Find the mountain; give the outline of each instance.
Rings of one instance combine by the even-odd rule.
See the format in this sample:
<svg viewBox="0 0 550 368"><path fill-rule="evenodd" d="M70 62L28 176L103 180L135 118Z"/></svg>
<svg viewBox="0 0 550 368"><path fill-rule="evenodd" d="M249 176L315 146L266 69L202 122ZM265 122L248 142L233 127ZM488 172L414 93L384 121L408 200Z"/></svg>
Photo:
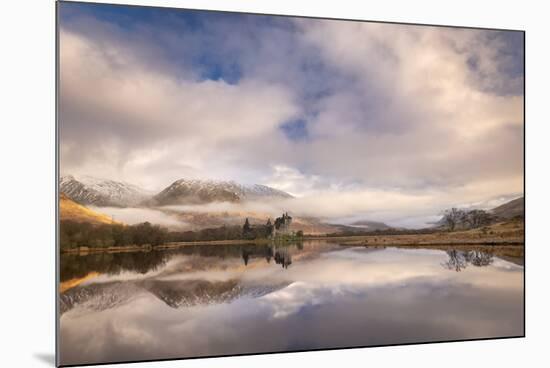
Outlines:
<svg viewBox="0 0 550 368"><path fill-rule="evenodd" d="M491 212L495 215L501 218L509 219L518 216L524 217L524 197L519 198L515 199L497 207L492 209Z"/></svg>
<svg viewBox="0 0 550 368"><path fill-rule="evenodd" d="M70 175L60 177L60 191L75 201L84 205L93 205L103 207L109 206L120 207L136 206L137 205L150 197L150 193L134 185L118 181L103 179L99 179L87 176L81 176L77 177Z"/></svg>
<svg viewBox="0 0 550 368"><path fill-rule="evenodd" d="M252 185L244 185L231 181L200 180L194 179L180 179L170 185L152 198L151 204L162 206L167 205L190 204L201 204L215 202L238 202L252 200L282 198L292 198L291 194L263 185L256 184Z"/></svg>
<svg viewBox="0 0 550 368"><path fill-rule="evenodd" d="M60 220L70 220L78 222L87 222L95 224L110 224L114 223L112 219L108 216L94 211L74 201L67 196L63 192L60 195Z"/></svg>
<svg viewBox="0 0 550 368"><path fill-rule="evenodd" d="M349 225L359 228L364 231L369 231L384 230L391 229L391 227L385 224L385 223L373 221L365 220L359 220L361 221L356 221Z"/></svg>

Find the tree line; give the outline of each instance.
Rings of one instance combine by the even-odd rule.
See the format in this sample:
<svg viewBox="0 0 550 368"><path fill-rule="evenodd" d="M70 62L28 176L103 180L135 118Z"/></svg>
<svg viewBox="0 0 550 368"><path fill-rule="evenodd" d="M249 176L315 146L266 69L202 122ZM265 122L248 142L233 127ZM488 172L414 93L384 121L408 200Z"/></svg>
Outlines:
<svg viewBox="0 0 550 368"><path fill-rule="evenodd" d="M153 246L163 244L169 239L167 230L157 225L153 225L147 222L135 225L109 224L94 225L89 223L84 223L68 220L60 222L60 241L61 249L65 250L80 247L101 248L114 247L118 247L130 245L143 245L148 244Z"/></svg>
<svg viewBox="0 0 550 368"><path fill-rule="evenodd" d="M148 245L155 246L173 242L206 241L222 240L261 239L268 238L274 229L269 220L265 225L250 225L247 218L243 226L224 226L193 231L169 231L165 228L146 222L134 225L110 224L97 225L66 220L60 222L60 236L61 250L67 250L81 247L98 248L119 247L133 245Z"/></svg>
<svg viewBox="0 0 550 368"><path fill-rule="evenodd" d="M452 231L459 229L473 229L489 225L498 220L498 217L486 211L477 209L469 210L453 208L443 211L443 216L440 222L440 224L449 230Z"/></svg>

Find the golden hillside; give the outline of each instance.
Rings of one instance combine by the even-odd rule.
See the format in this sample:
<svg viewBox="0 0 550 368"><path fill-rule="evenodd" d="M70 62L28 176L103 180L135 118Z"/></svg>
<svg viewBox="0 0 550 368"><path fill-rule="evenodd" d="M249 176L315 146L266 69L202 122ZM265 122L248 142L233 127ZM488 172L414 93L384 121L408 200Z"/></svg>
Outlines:
<svg viewBox="0 0 550 368"><path fill-rule="evenodd" d="M94 211L74 201L68 197L64 193L60 193L60 220L70 220L78 222L87 222L95 224L111 224L116 223L109 216Z"/></svg>

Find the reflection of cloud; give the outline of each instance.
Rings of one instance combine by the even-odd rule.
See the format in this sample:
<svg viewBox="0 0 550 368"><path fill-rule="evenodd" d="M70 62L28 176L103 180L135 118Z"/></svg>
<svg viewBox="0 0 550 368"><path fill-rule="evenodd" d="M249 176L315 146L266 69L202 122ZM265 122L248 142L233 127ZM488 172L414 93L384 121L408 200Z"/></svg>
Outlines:
<svg viewBox="0 0 550 368"><path fill-rule="evenodd" d="M523 331L522 277L520 269L513 273L491 266L464 271L458 274L444 270L438 263L447 256L442 252L429 250L417 252L386 249L372 253L354 250L330 253L323 257L294 265L283 272L277 267L257 269L247 273L246 283L252 281L275 282L286 277L295 280L290 286L260 298L243 298L232 303L176 309L172 309L150 294L140 294L129 303L101 311L72 310L64 314L61 321L61 359L64 364L228 354L351 346L357 346L521 335ZM410 273L393 276L398 268L408 268ZM335 261L338 266L327 270L327 260ZM388 266L383 277L384 264Z"/></svg>
<svg viewBox="0 0 550 368"><path fill-rule="evenodd" d="M322 304L324 297L317 292L302 282L295 282L283 289L269 294L261 298L274 309L273 318L285 318L295 313L302 308L308 306L313 306ZM329 294L332 290L328 290Z"/></svg>
<svg viewBox="0 0 550 368"><path fill-rule="evenodd" d="M440 250L407 250L390 248L372 251L360 247L322 253L319 257L301 261L284 270L266 263L263 267L247 268L238 281L243 290L261 290L260 297L247 296L228 303L174 309L143 289L137 289L142 277L136 274L134 278L111 276L113 288L88 282L90 287L104 287L96 298L63 314L61 318L61 359L64 364L243 353L367 345L520 335L523 329L523 269L498 259L488 267L470 267L459 273L447 271L439 265L448 256ZM217 266L230 267L227 274L238 275L234 268L240 259L227 260L214 257L204 257L213 270L209 276L209 268L187 270L186 265L194 257L176 256L156 272L144 274L150 288L159 283L171 286L164 295L173 298L171 288L186 290L183 284L193 280L220 280L221 273ZM208 293L200 289L208 301ZM126 297L122 304L120 296Z"/></svg>

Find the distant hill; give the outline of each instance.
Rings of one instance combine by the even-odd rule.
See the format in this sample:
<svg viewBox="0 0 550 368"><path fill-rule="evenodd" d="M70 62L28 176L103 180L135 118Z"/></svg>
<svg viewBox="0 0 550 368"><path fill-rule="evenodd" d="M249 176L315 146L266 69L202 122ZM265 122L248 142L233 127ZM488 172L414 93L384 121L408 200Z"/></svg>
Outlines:
<svg viewBox="0 0 550 368"><path fill-rule="evenodd" d="M77 176L67 175L60 178L60 191L77 202L86 205L93 205L103 207L109 206L122 207L136 206L145 200L149 198L151 194L141 188L132 184L106 179L100 179L88 176Z"/></svg>
<svg viewBox="0 0 550 368"><path fill-rule="evenodd" d="M384 230L391 229L391 227L385 224L385 223L373 221L365 220L360 220L362 221L357 221L352 223L351 226L359 228L364 231L369 231Z"/></svg>
<svg viewBox="0 0 550 368"><path fill-rule="evenodd" d="M109 216L96 212L74 201L67 196L63 193L60 194L60 220L70 220L78 222L86 222L96 224L111 224L115 223Z"/></svg>
<svg viewBox="0 0 550 368"><path fill-rule="evenodd" d="M252 185L244 185L231 181L200 180L194 179L181 179L176 181L159 193L153 197L149 204L161 206L170 205L193 204L202 204L214 202L239 202L249 200L256 200L274 198L292 198L291 194L263 185L256 184Z"/></svg>
<svg viewBox="0 0 550 368"><path fill-rule="evenodd" d="M497 207L492 209L490 212L500 218L509 219L518 216L524 217L524 197L520 197Z"/></svg>
<svg viewBox="0 0 550 368"><path fill-rule="evenodd" d="M274 220L275 216L273 214L265 212L239 211L212 211L208 212L188 211L184 211L163 207L160 211L180 221L181 226L173 226L174 229L181 230L199 230L207 228L212 228L224 226L243 226L245 219L249 220L250 224L255 225L265 224L268 219ZM343 225L338 225L328 224L317 218L293 216L293 220L290 229L294 231L301 230L308 234L316 234L316 235L339 232Z"/></svg>

